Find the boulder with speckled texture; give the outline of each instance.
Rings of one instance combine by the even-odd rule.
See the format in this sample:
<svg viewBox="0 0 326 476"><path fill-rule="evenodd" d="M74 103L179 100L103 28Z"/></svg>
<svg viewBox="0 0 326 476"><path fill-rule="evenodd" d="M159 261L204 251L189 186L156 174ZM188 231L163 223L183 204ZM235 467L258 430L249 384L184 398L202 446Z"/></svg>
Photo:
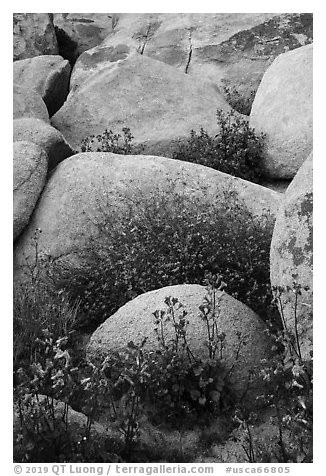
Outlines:
<svg viewBox="0 0 326 476"><path fill-rule="evenodd" d="M313 294L313 273L312 269L313 249L312 227L313 223L313 199L312 176L313 154L311 153L300 169L284 195L284 201L279 211L275 224L271 246L270 274L272 286L285 288L280 297L282 309L279 302L279 310L283 313L286 327L295 335L297 330L302 357L310 358L310 352L312 348L312 316ZM297 307L295 303L294 283L299 286L302 294L297 297Z"/></svg>

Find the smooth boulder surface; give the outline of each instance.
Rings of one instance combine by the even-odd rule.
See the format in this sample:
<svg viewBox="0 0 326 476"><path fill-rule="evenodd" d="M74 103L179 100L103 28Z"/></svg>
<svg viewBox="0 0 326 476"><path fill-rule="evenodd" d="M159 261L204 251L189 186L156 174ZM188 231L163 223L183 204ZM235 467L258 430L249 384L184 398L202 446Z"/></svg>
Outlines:
<svg viewBox="0 0 326 476"><path fill-rule="evenodd" d="M185 284L162 288L141 295L126 304L104 322L92 335L87 348L88 357L96 358L110 351L122 349L132 340L135 344L140 344L143 338L148 337L144 348L148 350L159 348L157 337L154 329L156 325L153 313L157 310L167 310L168 308L164 301L166 297L176 298L183 306L178 312L176 305L175 316L181 315L184 309L187 313L186 319L190 322L186 330L187 343L193 355L198 358L208 358L209 354L205 343L208 339L206 324L201 318L199 308L203 303L208 291L205 287L193 284ZM269 344L264 334L265 325L255 313L246 306L225 293L217 292L216 297L218 303L218 333L225 333L225 347L223 351L223 360L228 369L234 368L231 374L231 381L239 397L244 393L248 384L249 372L260 365L260 359L265 358L269 355ZM166 342L171 341L175 336L172 322L164 322L164 337ZM241 333L240 338L237 333Z"/></svg>
<svg viewBox="0 0 326 476"><path fill-rule="evenodd" d="M257 132L262 132L266 134L266 151L264 165L267 174L272 178L292 179L312 150L313 140L313 105L312 101L313 87L313 45L307 45L277 57L264 76L257 92L252 108L250 118L250 126L255 128Z"/></svg>
<svg viewBox="0 0 326 476"><path fill-rule="evenodd" d="M45 150L33 143L25 141L14 142L13 151L13 236L15 240L26 226L34 209L35 205L44 186L46 177L48 157Z"/></svg>
<svg viewBox="0 0 326 476"><path fill-rule="evenodd" d="M39 119L35 118L22 118L13 120L13 137L14 141L27 141L32 142L44 148L48 155L48 172L55 168L58 164L75 153L75 152L70 146L60 132L50 125Z"/></svg>
<svg viewBox="0 0 326 476"><path fill-rule="evenodd" d="M16 250L16 266L23 266L26 256L29 261L34 256L31 241L35 228L43 230L39 240L39 250L54 257L74 255L89 245L90 239L100 236L97 223L107 223L111 215L122 220L129 214L129 203L133 203L132 208L134 214L150 203L151 199L166 193L170 204L174 207L174 198L179 194L192 201L197 200L199 204L211 203L215 206L217 215L224 209L227 201L232 200L232 204L246 211L250 211L260 222L263 228L266 214L273 220L279 206L280 194L260 186L199 165L156 156L126 156L114 154L93 152L76 154L60 163L47 183L29 228L22 238ZM237 219L234 223L234 234L237 234Z"/></svg>
<svg viewBox="0 0 326 476"><path fill-rule="evenodd" d="M40 55L54 55L58 54L58 47L53 22L53 14L49 13L13 13L13 61L33 57Z"/></svg>
<svg viewBox="0 0 326 476"><path fill-rule="evenodd" d="M19 86L14 83L13 92L13 118L15 119L25 117L34 117L42 120L49 123L49 116L47 108L43 100L40 95L36 92L29 88Z"/></svg>
<svg viewBox="0 0 326 476"><path fill-rule="evenodd" d="M70 91L74 92L90 78L104 69L115 68L118 62L126 59L134 54L129 46L125 45L116 45L114 46L101 46L93 48L82 53L78 58L73 68L70 80Z"/></svg>
<svg viewBox="0 0 326 476"><path fill-rule="evenodd" d="M216 109L229 111L230 107L213 86L190 77L161 62L142 56L134 54L94 74L75 91L70 93L64 105L51 119L52 124L61 131L70 144L80 151L82 140L92 134L101 134L106 129L121 133L122 127L129 127L134 137L133 144L142 146L144 154L169 155L175 142L189 137L190 130L202 127L210 133L216 132Z"/></svg>
<svg viewBox="0 0 326 476"><path fill-rule="evenodd" d="M50 117L62 106L68 94L69 81L71 68L69 62L58 55L43 55L32 58L25 59L14 62L13 69L14 77L13 81L20 86L32 89L40 95L46 104Z"/></svg>
<svg viewBox="0 0 326 476"><path fill-rule="evenodd" d="M285 288L281 295L282 310L279 305L279 311L284 313L284 317L287 328L295 335L296 331L296 325L295 321L297 318L297 327L302 357L309 359L312 348L312 316L313 294L313 240L312 236L313 216L313 184L312 178L313 154L311 153L300 169L284 195L284 201L279 211L275 224L271 246L270 265L271 285ZM297 308L295 312L295 295L293 291L293 282L300 286L301 296L298 296ZM305 291L305 287L310 288ZM291 289L287 289L288 285Z"/></svg>

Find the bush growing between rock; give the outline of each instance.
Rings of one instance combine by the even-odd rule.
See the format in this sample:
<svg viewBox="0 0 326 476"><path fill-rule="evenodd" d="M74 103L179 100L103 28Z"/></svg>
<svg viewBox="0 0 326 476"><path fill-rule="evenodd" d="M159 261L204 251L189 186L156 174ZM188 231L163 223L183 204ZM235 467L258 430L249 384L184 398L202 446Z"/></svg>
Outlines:
<svg viewBox="0 0 326 476"><path fill-rule="evenodd" d="M199 359L194 357L187 341L187 314L177 299L167 296L168 311L154 311L153 324L157 330L159 349L145 351L143 347L144 341L139 343L130 342L126 347L114 352L109 350L106 356L98 361L81 364L73 360L69 346L69 334L54 340L54 334L48 330L43 330L43 336L36 341L35 346L38 350L28 366L17 369L15 395L21 426L14 445L16 458L21 462L86 461L106 462L117 461L122 457L124 461L133 461L140 449L140 427L144 416L174 428L200 427L200 424L208 425L212 418L221 413L228 413L234 402L228 386L228 375L233 369L226 370L223 365L223 336L218 332L219 302L224 284L218 276L207 289L208 294L199 309L207 334L207 357ZM94 422L104 411L107 423L112 427L111 436L100 433ZM83 412L79 417L80 423L74 435L73 425L76 420L69 405L75 401L78 392L78 404ZM172 327L174 336L170 339L165 337L166 326ZM147 448L146 461L151 461L152 448ZM106 444L111 437L111 445Z"/></svg>
<svg viewBox="0 0 326 476"><path fill-rule="evenodd" d="M128 301L145 292L175 284L203 284L207 273L220 274L223 280L228 283L227 293L241 301L266 318L266 305L272 301L269 280L269 252L272 221L267 218L254 219L250 212L236 205L231 196L224 198L222 207L218 213L215 207L208 204L200 204L196 199L176 192L172 182L169 188L143 197L142 192L126 200L127 219L121 220L116 211L109 212L111 206L108 202L98 203L99 221L94 220L98 233L84 250L76 250L77 261L73 255L53 260L47 276L58 290L64 289L72 300L80 300L80 310L93 330ZM237 234L233 233L233 224L237 221Z"/></svg>
<svg viewBox="0 0 326 476"><path fill-rule="evenodd" d="M220 131L214 136L210 136L202 127L198 135L193 129L187 142L179 144L172 157L175 159L188 161L207 166L228 174L257 183L259 183L263 177L262 160L265 134L256 135L255 130L250 128L247 120L239 117L233 111L225 113L221 110L217 110L217 124Z"/></svg>
<svg viewBox="0 0 326 476"><path fill-rule="evenodd" d="M255 95L256 94L254 90L251 91L249 97L243 97L239 92L233 85L233 87L223 86L223 93L225 98L232 108L242 114L249 116L250 114Z"/></svg>
<svg viewBox="0 0 326 476"><path fill-rule="evenodd" d="M35 352L28 366L18 369L14 394L19 416L20 426L17 417L14 445L15 461L22 462L154 462L162 458L169 462L182 462L193 461L197 454L170 453L164 449L163 453L157 453L155 445L142 442L142 432L148 418L160 427L175 427L185 429L192 425L202 432L217 415L224 414L230 424L224 430L224 443L235 444L235 450L244 453L235 455L242 462L312 462L312 360L302 361L297 338L285 328L277 333L273 330L275 355L272 360L261 364L261 377L266 384L266 390L261 396L264 408L268 409L272 425L278 429L278 438L271 440L268 428L264 438L257 438L256 425L260 428L258 415L243 407L242 403L233 399L228 386L228 376L223 364L223 336L218 332L219 300L224 284L219 278L210 280L207 296L199 310L207 330L207 359L194 359L187 341L187 317L180 302L172 297L167 297L168 311L164 313L158 309L153 316L153 324L156 328L160 346L156 351L144 350L143 343L130 343L120 351L110 352L98 362L77 362L72 356L68 334L53 340L53 334L46 329L35 344L39 351ZM170 340L164 339L166 326L174 327L174 337ZM95 422L104 413L108 430ZM220 443L218 436L210 438L208 452L213 450L214 443ZM77 414L69 407L74 401L85 414ZM294 287L296 294L300 297L300 288ZM231 430L240 424L239 428L230 434ZM281 299L282 289L276 298ZM237 450L237 441L242 444Z"/></svg>
<svg viewBox="0 0 326 476"><path fill-rule="evenodd" d="M129 128L124 127L122 130L123 136L118 133L113 133L112 130L108 130L106 129L103 133L96 136L92 135L87 137L82 141L81 148L81 152L89 152L93 151L102 152L110 152L118 154L128 154L135 153L132 143L133 136Z"/></svg>
<svg viewBox="0 0 326 476"><path fill-rule="evenodd" d="M34 242L36 258L35 265L29 268L28 272L30 279L29 283L15 283L13 295L14 299L13 304L13 349L14 371L21 365L25 364L29 365L39 354L40 348L37 340L42 338L44 333L44 329L48 329L51 334L54 341L63 335L67 335L72 329L77 319L78 309L78 301L71 302L66 292L57 292L44 284L39 275L40 271L45 264L38 250L38 235L39 231L36 231L33 238Z"/></svg>
<svg viewBox="0 0 326 476"><path fill-rule="evenodd" d="M190 133L190 137L187 142L181 141L172 153L172 158L204 165L220 171L252 182L259 183L263 177L261 162L264 146L264 134L256 135L254 129L250 128L247 120L239 117L233 112L225 113L221 110L217 110L217 124L219 131L215 136L210 136L202 127L198 135L193 129ZM134 137L129 128L122 128L123 135L106 130L101 134L89 136L83 139L81 146L81 152L111 152L119 154L132 154L137 155L142 152L142 146L133 146L132 141Z"/></svg>
<svg viewBox="0 0 326 476"><path fill-rule="evenodd" d="M259 398L264 406L271 409L270 422L277 428L278 434L277 444L271 445L271 440L265 441L254 437L254 430L258 415L239 407L236 418L240 424L245 435L245 445L243 445L247 461L251 463L266 462L291 463L313 463L312 431L313 427L313 363L312 354L308 357L302 358L302 351L297 328L299 324L296 320L296 315L303 288L294 281L290 290L295 296L295 304L293 310L295 324L294 329L288 329L283 311L284 287L273 287L273 292L280 309L283 328L277 331L266 330L273 340L275 353L271 361L263 361L260 374L265 384L266 391Z"/></svg>
<svg viewBox="0 0 326 476"><path fill-rule="evenodd" d="M54 334L47 329L43 329L43 336L35 341L36 352L26 368L19 368L16 373L15 400L20 422L20 429L17 415L14 448L15 459L21 462L50 462L54 461L89 462L135 461L140 455L150 462L157 457L155 449L150 445L146 448L141 441L142 424L149 419L172 428L186 429L195 427L199 429L209 424L212 418L222 413L228 414L234 403L228 385L228 375L233 370L223 367L223 335L218 332L219 302L224 284L219 277L212 277L204 302L199 308L204 327L207 328L207 356L199 359L194 357L187 341L187 314L177 299L167 296L168 311L154 311L152 326L156 326L159 350L143 350L144 341L139 343L129 342L126 347L114 352L109 350L106 356L101 356L96 362L80 363L73 358L69 344L69 333L55 340ZM104 414L109 430L107 434L95 420ZM69 406L75 403L83 411L77 415ZM164 333L167 327L173 328L171 341ZM177 455L168 455L173 460L181 457Z"/></svg>

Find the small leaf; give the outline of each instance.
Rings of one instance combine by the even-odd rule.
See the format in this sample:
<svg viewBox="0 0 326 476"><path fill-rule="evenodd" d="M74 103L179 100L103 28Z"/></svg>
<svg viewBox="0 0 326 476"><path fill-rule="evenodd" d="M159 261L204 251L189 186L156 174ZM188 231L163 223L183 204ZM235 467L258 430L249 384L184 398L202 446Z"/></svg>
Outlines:
<svg viewBox="0 0 326 476"><path fill-rule="evenodd" d="M205 405L207 400L206 399L205 397L201 397L198 399L198 403L203 406Z"/></svg>
<svg viewBox="0 0 326 476"><path fill-rule="evenodd" d="M220 392L216 391L211 391L209 394L209 395L212 400L213 401L217 403L218 401L219 403L220 397Z"/></svg>
<svg viewBox="0 0 326 476"><path fill-rule="evenodd" d="M197 390L193 389L190 391L190 395L192 399L193 400L195 401L199 399L200 395L200 392Z"/></svg>

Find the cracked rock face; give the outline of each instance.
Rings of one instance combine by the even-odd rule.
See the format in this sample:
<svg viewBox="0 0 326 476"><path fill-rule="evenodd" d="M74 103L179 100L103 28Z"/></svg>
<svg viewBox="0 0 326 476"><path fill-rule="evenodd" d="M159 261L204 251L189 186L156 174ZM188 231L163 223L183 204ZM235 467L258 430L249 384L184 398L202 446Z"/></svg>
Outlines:
<svg viewBox="0 0 326 476"><path fill-rule="evenodd" d="M13 66L14 70L14 83L32 89L38 93L44 101L47 107L50 117L61 107L65 100L68 93L69 80L71 68L68 61L57 55L43 55L32 58L16 61Z"/></svg>
<svg viewBox="0 0 326 476"><path fill-rule="evenodd" d="M43 147L48 155L48 171L50 171L56 167L59 163L74 154L75 152L70 146L60 132L50 125L39 119L35 118L22 118L13 120L13 136L14 142L19 141L27 141Z"/></svg>
<svg viewBox="0 0 326 476"><path fill-rule="evenodd" d="M271 285L284 287L285 291L281 294L281 298L286 326L294 333L296 326L295 317L297 320L297 329L303 357L309 357L309 353L312 348L312 308L313 302L312 298L313 282L313 240L312 236L313 216L313 189L312 176L313 154L311 153L300 169L284 195L284 200L276 220L271 246ZM287 290L287 286L293 287L294 280L301 287L302 295L298 297L298 304L295 316L295 295L291 289Z"/></svg>
<svg viewBox="0 0 326 476"><path fill-rule="evenodd" d="M47 108L43 100L39 94L33 90L27 87L21 87L14 83L13 92L13 118L16 119L26 117L32 117L40 119L45 122L49 123L49 116Z"/></svg>
<svg viewBox="0 0 326 476"><path fill-rule="evenodd" d="M231 108L211 84L205 83L175 70L170 66L137 54L132 54L123 59L111 62L105 68L94 73L75 90L70 93L64 105L51 119L52 124L59 130L76 150L81 150L81 141L91 134L102 134L106 129L121 133L122 127L129 127L134 137L133 144L143 146L142 152L149 154L169 156L177 140L188 138L191 130L202 127L210 133L216 133L216 110L221 109L228 112ZM110 51L114 57L119 55L124 58L127 53L116 48Z"/></svg>
<svg viewBox="0 0 326 476"><path fill-rule="evenodd" d="M241 30L252 27L271 17L276 14L208 14L200 13L192 14L187 13L177 14L171 13L133 14L123 13L117 15L113 30L102 43L86 52L92 57L97 56L102 58L93 65L91 71L86 68L83 63L83 58L78 59L74 68L72 79L72 88L76 88L76 83L80 83L80 78L86 78L97 69L103 69L111 60L110 48L124 48L133 53L137 53L167 64L177 69L181 72L197 76L200 80L209 81L216 86L219 82L221 69L225 66L219 60L219 56L210 56L216 46Z"/></svg>
<svg viewBox="0 0 326 476"><path fill-rule="evenodd" d="M86 69L82 58L78 59L73 72L72 88L76 87L80 82L98 69L104 68L111 60L110 48L126 48L132 53L137 53L167 64L183 72L212 83L220 89L223 94L223 87L237 88L241 101L252 103L252 92L256 92L265 71L278 55L312 42L312 14L235 13L229 14L205 13L161 14L157 13L147 14L124 14L118 14L113 30L102 43L88 51L89 56L101 58L91 69Z"/></svg>
<svg viewBox="0 0 326 476"><path fill-rule="evenodd" d="M54 13L54 24L56 28L60 30L75 44L79 54L92 48L99 44L112 32L117 20L117 14L105 13Z"/></svg>
<svg viewBox="0 0 326 476"><path fill-rule="evenodd" d="M44 149L28 141L19 141L14 143L13 158L13 236L15 240L27 225L36 203L44 186L46 177L48 158Z"/></svg>
<svg viewBox="0 0 326 476"><path fill-rule="evenodd" d="M199 308L208 292L205 287L193 284L170 286L146 293L139 296L126 304L110 317L93 333L87 348L88 355L96 359L108 351L122 349L131 341L137 344L142 342L143 338L147 337L145 350L155 349L159 347L155 330L155 320L153 313L157 310L168 310L167 306L164 301L166 297L176 298L184 305L178 312L175 306L176 317L185 310L187 314L186 319L190 321L186 332L188 345L195 357L200 358L208 358L208 351L204 344L208 340L206 324L200 317ZM225 293L217 292L215 301L219 303L219 313L218 322L219 332L225 333L225 348L222 352L226 367L233 370L230 378L238 398L244 393L248 384L249 371L260 365L260 360L269 356L270 344L264 333L265 325L256 314L245 305ZM175 336L172 322L164 324L164 334L167 343ZM254 382L256 392L258 382ZM238 348L240 353L237 358ZM237 333L241 333L240 339Z"/></svg>
<svg viewBox="0 0 326 476"><path fill-rule="evenodd" d="M276 57L277 58L266 72L257 92L253 105L250 117L250 126L255 128L257 132L262 132L266 134L266 150L264 162L265 170L269 177L283 179L292 179L308 156L313 147L313 106L312 102L313 86L313 45L307 45Z"/></svg>

